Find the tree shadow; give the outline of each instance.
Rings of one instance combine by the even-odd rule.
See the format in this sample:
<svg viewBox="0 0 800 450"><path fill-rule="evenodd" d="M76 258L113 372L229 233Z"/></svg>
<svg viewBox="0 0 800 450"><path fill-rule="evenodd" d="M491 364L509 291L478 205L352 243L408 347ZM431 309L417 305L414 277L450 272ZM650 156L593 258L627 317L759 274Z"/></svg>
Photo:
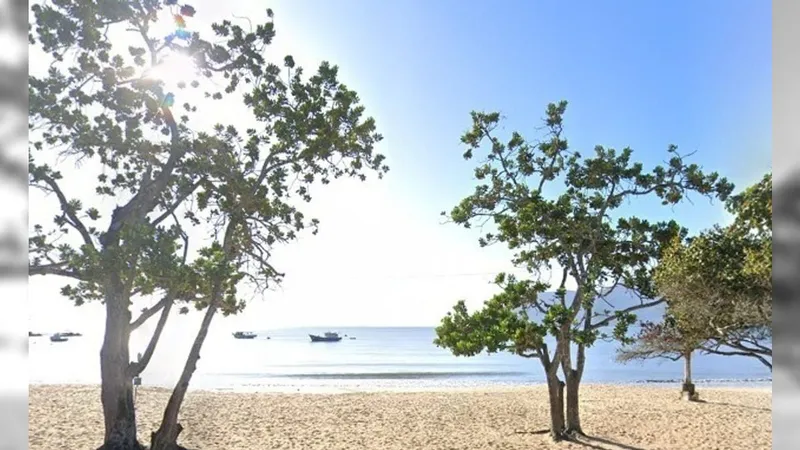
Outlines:
<svg viewBox="0 0 800 450"><path fill-rule="evenodd" d="M766 412L772 412L772 408L766 408L744 405L724 402L710 401L702 399L692 401L694 403L709 404L740 408Z"/></svg>
<svg viewBox="0 0 800 450"><path fill-rule="evenodd" d="M580 435L564 440L567 442L577 444L593 450L647 450L641 447L637 447L624 444L604 438L588 435ZM550 429L540 429L538 430L522 430L513 432L516 434L543 435L549 433Z"/></svg>
<svg viewBox="0 0 800 450"><path fill-rule="evenodd" d="M585 435L573 439L571 442L578 444L591 449L600 450L647 450L641 447L638 447L625 444L608 439L589 435Z"/></svg>

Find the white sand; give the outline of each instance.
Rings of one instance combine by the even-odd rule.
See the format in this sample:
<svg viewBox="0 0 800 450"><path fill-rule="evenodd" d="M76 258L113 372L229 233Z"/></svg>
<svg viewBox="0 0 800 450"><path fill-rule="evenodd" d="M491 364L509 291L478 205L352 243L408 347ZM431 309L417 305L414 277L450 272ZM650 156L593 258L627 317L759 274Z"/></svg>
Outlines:
<svg viewBox="0 0 800 450"><path fill-rule="evenodd" d="M584 431L594 437L590 446L571 443L552 444L547 436L517 432L538 430L548 427L547 391L542 387L417 393L323 394L255 394L190 392L183 407L181 421L185 428L179 442L193 450L254 450L287 449L310 450L390 449L394 450L429 449L450 450L511 449L665 449L766 450L772 448L771 390L767 389L699 389L705 404L679 401L677 389L587 385L582 390L582 416ZM98 387L32 386L30 390L29 444L31 450L75 449L84 450L97 447L101 443L103 428ZM166 390L140 390L138 398L139 432L143 442L158 425L169 394Z"/></svg>

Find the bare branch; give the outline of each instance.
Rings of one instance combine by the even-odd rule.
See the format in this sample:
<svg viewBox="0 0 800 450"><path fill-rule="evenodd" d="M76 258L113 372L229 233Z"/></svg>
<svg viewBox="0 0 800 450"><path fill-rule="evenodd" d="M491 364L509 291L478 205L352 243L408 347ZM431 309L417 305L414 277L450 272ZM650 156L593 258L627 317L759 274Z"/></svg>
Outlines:
<svg viewBox="0 0 800 450"><path fill-rule="evenodd" d="M141 313L139 317L134 320L130 325L131 331L135 330L145 323L148 319L166 307L172 301L169 296L165 296L164 298L154 305L148 308L143 308Z"/></svg>
<svg viewBox="0 0 800 450"><path fill-rule="evenodd" d="M636 360L643 360L660 358L675 361L680 360L684 356L672 351L666 351L659 349L651 348L647 346L643 346L639 344L631 347L621 349L617 354L615 359L619 362L624 363Z"/></svg>
<svg viewBox="0 0 800 450"><path fill-rule="evenodd" d="M167 320L169 313L174 302L174 297L172 294L168 294L161 302L165 302L157 325L142 357L139 361L130 364L129 369L131 377L134 377L140 375L148 365L159 339Z"/></svg>
<svg viewBox="0 0 800 450"><path fill-rule="evenodd" d="M700 349L707 353L720 355L727 356L740 356L751 357L756 359L771 370L772 370L773 366L771 361L769 361L763 356L757 352L752 350L748 351L727 351L716 348L704 346ZM769 356L771 357L771 353Z"/></svg>
<svg viewBox="0 0 800 450"><path fill-rule="evenodd" d="M626 314L634 311L659 305L667 301L663 298L659 298L650 302L645 302L617 311L622 314ZM590 325L589 329L594 330L601 328L608 325L615 320L616 320L616 316L608 316L598 322Z"/></svg>

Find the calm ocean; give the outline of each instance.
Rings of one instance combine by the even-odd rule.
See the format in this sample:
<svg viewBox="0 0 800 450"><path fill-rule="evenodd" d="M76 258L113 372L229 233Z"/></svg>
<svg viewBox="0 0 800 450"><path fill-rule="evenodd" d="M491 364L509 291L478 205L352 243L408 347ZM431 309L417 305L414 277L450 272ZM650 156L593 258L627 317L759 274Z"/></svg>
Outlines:
<svg viewBox="0 0 800 450"><path fill-rule="evenodd" d="M321 334L325 329L295 329L263 331L254 340L236 340L228 334L217 333L209 337L192 383L192 388L205 389L305 392L320 391L419 390L455 387L519 385L543 382L542 368L537 360L528 360L508 354L482 355L470 358L456 357L433 345L434 333L433 328L340 328L334 330L355 338L333 343L310 343L308 333ZM62 343L52 343L45 337L31 339L29 363L31 384L93 384L99 382L99 335L74 338ZM584 380L589 383L677 383L682 374L682 362L658 360L620 365L614 361L615 343L599 342L589 350ZM697 383L711 385L770 386L771 372L750 358L695 355L694 376ZM186 354L171 354L160 347L143 378L143 385L171 386L177 378Z"/></svg>

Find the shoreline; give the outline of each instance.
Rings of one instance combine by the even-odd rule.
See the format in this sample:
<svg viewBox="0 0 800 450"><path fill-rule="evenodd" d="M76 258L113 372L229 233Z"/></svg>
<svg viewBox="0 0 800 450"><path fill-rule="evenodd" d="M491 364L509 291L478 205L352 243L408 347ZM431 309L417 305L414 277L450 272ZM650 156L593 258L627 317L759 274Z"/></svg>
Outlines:
<svg viewBox="0 0 800 450"><path fill-rule="evenodd" d="M197 393L267 394L306 395L384 394L422 393L479 392L505 392L546 387L546 382L537 382L506 384L493 383L468 385L452 385L388 387L384 386L358 386L354 387L342 386L298 386L242 385L230 387L190 387L188 392ZM772 382L710 382L696 381L695 385L698 391L710 390L764 392L772 393ZM606 382L589 382L583 381L580 389L595 387L600 388L618 388L671 389L680 389L681 381L629 382L610 383ZM31 383L29 387L99 388L101 383L61 383L57 384ZM139 391L171 392L174 386L144 385L138 387Z"/></svg>
<svg viewBox="0 0 800 450"><path fill-rule="evenodd" d="M564 442L554 445L547 435L531 434L549 425L546 387L533 385L529 387L413 392L355 392L344 395L328 394L257 392L250 393L190 391L182 407L180 420L185 429L180 438L181 444L192 450L263 450L267 449L340 450L488 450L493 449L516 450L585 450L587 445ZM750 390L715 388L700 390L701 402L686 402L679 399L678 390L652 386L587 385L581 391L581 412L584 431L595 440L590 441L594 448L606 450L636 449L766 450L772 448L772 394L768 389ZM103 427L99 386L32 385L29 398L29 449L37 450L97 448L102 441ZM159 425L170 391L166 389L140 388L136 398L138 433L143 444Z"/></svg>

